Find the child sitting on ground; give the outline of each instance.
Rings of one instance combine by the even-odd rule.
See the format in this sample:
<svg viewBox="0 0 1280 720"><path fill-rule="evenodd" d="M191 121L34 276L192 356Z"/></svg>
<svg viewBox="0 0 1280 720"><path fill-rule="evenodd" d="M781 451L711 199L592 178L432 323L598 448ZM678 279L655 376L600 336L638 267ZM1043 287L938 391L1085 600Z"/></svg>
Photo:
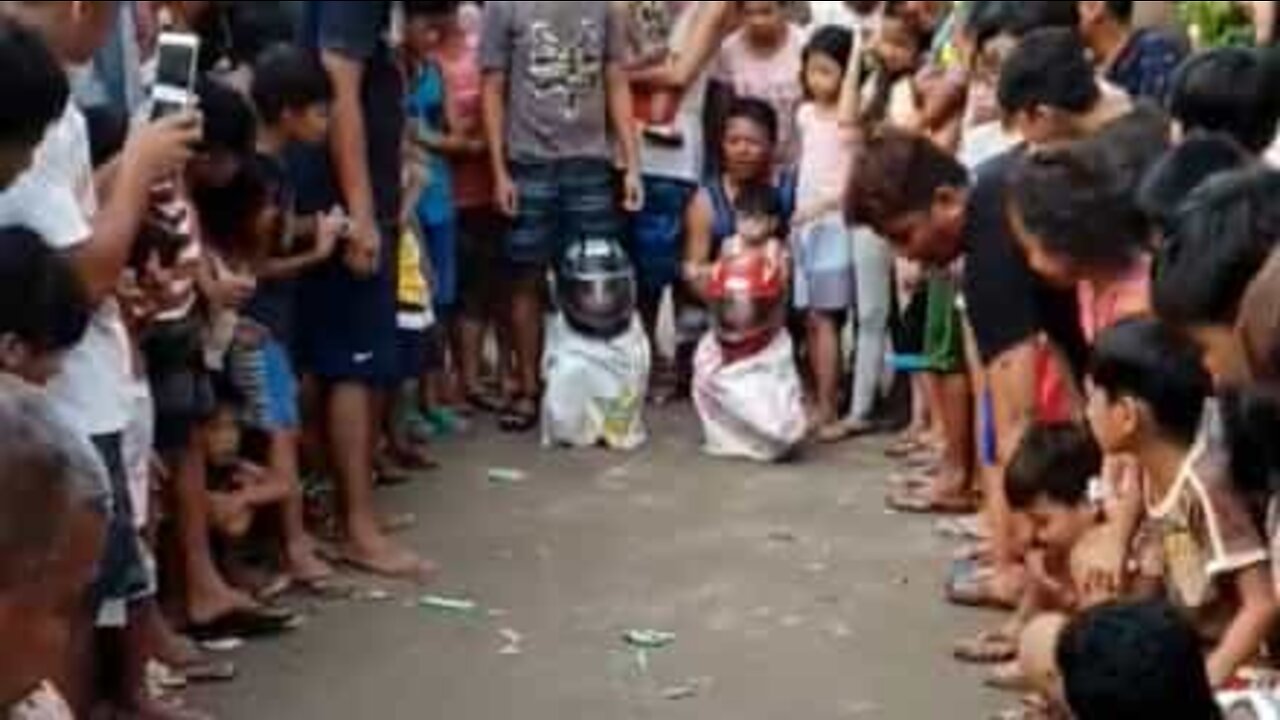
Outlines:
<svg viewBox="0 0 1280 720"><path fill-rule="evenodd" d="M764 250L726 255L711 271L708 287L714 318L714 329L703 338L695 355L693 389L694 401L704 428L706 453L720 457L734 457L772 463L791 456L808 431L802 388L790 335L784 327L787 290L784 264L774 255Z"/></svg>
<svg viewBox="0 0 1280 720"><path fill-rule="evenodd" d="M636 313L637 288L634 269L624 249L615 240L580 240L569 245L557 266L556 287L561 312L547 334L543 374L546 387L542 412L543 444L588 447L600 444L611 449L635 450L648 439L643 417L651 367L651 347Z"/></svg>
<svg viewBox="0 0 1280 720"><path fill-rule="evenodd" d="M1105 453L1133 455L1146 475L1146 510L1151 529L1164 551L1163 568L1169 600L1189 617L1213 648L1208 659L1208 675L1216 688L1229 682L1242 665L1254 659L1275 622L1277 607L1267 548L1247 506L1233 484L1230 461L1221 450L1223 444L1200 436L1201 422L1212 385L1195 350L1170 329L1153 320L1127 320L1099 337L1090 372L1088 411L1090 423Z"/></svg>

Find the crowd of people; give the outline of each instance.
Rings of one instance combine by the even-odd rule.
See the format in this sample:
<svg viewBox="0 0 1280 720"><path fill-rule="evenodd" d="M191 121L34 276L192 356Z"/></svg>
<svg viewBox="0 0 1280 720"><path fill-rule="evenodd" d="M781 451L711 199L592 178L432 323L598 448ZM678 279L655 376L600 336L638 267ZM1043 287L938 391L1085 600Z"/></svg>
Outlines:
<svg viewBox="0 0 1280 720"><path fill-rule="evenodd" d="M0 1L0 90L15 100L0 107L0 638L0 710L13 718L203 718L173 694L189 683L233 681L237 670L208 643L269 637L299 629L286 597L349 598L358 589L339 569L428 583L440 569L394 538L399 519L376 510L375 488L438 469L430 447L491 417L508 434L540 432L543 447L642 448L648 408L690 401L702 425L706 454L762 462L803 462L810 446L892 434L886 454L902 468L885 489L896 513L953 516L938 528L963 541L945 583L950 603L1009 611L1006 623L956 644L957 660L991 666L990 683L1023 696L1019 717L1099 719L1259 717L1277 702L1273 642L1280 605L1280 317L1279 63L1263 45L1275 35L1275 3L1235 3L1256 24L1259 47L1199 47L1200 38L1135 2L449 2ZM152 96L165 37L197 40L192 100L162 113Z"/></svg>

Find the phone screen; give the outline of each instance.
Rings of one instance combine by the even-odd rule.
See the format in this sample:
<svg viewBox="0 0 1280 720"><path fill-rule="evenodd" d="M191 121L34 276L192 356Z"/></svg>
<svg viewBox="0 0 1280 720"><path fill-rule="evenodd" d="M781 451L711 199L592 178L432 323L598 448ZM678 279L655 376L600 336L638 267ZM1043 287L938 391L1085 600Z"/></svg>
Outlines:
<svg viewBox="0 0 1280 720"><path fill-rule="evenodd" d="M162 44L158 51L156 85L189 90L197 60L197 50L194 45Z"/></svg>

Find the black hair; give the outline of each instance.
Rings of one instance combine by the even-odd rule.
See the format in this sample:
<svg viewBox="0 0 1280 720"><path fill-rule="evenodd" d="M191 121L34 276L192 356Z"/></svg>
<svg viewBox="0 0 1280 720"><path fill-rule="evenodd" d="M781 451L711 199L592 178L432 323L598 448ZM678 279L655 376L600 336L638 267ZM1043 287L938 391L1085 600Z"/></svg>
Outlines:
<svg viewBox="0 0 1280 720"><path fill-rule="evenodd" d="M1222 720L1208 677L1199 635L1179 613L1165 603L1109 604L1087 611L1073 620L1060 637L1055 656L1064 682L1068 703L1077 720L1117 720L1121 718L1159 718L1163 720Z"/></svg>
<svg viewBox="0 0 1280 720"><path fill-rule="evenodd" d="M1025 511L1041 498L1063 506L1078 507L1087 502L1090 482L1100 474L1102 467L1102 451L1089 429L1074 423L1033 425L1024 436L1006 471L1005 492L1010 506L1016 511Z"/></svg>
<svg viewBox="0 0 1280 720"><path fill-rule="evenodd" d="M62 352L74 347L82 338L90 323L91 305L86 290L68 259L52 249L34 231L21 227L7 227L0 230L0 333L11 334L40 352Z"/></svg>
<svg viewBox="0 0 1280 720"><path fill-rule="evenodd" d="M239 0L223 4L227 6L224 23L229 46L227 52L234 65L251 64L267 49L278 44L295 42L300 20L299 4L290 2L259 2L251 0Z"/></svg>
<svg viewBox="0 0 1280 720"><path fill-rule="evenodd" d="M1131 23L1134 15L1134 7L1135 3L1131 0L1105 0L1104 6L1108 14L1117 20L1125 24Z"/></svg>
<svg viewBox="0 0 1280 720"><path fill-rule="evenodd" d="M1073 2L1019 2L998 1L994 2L975 3L970 22L977 49L981 50L986 44L997 37L1004 35L1019 39L1035 31L1048 28L1077 28L1079 24L1078 5Z"/></svg>
<svg viewBox="0 0 1280 720"><path fill-rule="evenodd" d="M1194 190L1214 175L1242 168L1250 161L1245 150L1229 136L1218 133L1196 133L1158 160L1146 174L1139 185L1137 200L1139 207L1163 231L1168 232L1176 219L1177 211Z"/></svg>
<svg viewBox="0 0 1280 720"><path fill-rule="evenodd" d="M969 172L951 155L926 138L906 131L892 128L880 128L871 133L860 144L847 188L844 206L846 218L851 224L864 224L879 230L896 219L911 212L928 209L932 204L938 191L944 187L968 188L970 180Z"/></svg>
<svg viewBox="0 0 1280 720"><path fill-rule="evenodd" d="M770 143L777 144L779 137L779 120L776 112L770 104L761 99L750 97L740 97L733 100L730 104L725 115L721 136L733 120L748 120L763 129Z"/></svg>
<svg viewBox="0 0 1280 720"><path fill-rule="evenodd" d="M262 212L278 199L279 193L274 174L267 171L262 163L251 161L243 164L226 187L199 187L192 191L192 198L200 217L206 241L226 257L245 259L257 259L275 248L263 246L270 239L254 237L254 225Z"/></svg>
<svg viewBox="0 0 1280 720"><path fill-rule="evenodd" d="M1280 239L1280 172L1257 168L1218 174L1196 189L1181 207L1157 256L1152 293L1155 309L1163 319L1180 327L1199 325L1235 325L1241 301L1249 285L1269 258Z"/></svg>
<svg viewBox="0 0 1280 720"><path fill-rule="evenodd" d="M420 17L439 17L454 14L462 4L457 0L406 0L403 4L404 13L407 18Z"/></svg>
<svg viewBox="0 0 1280 720"><path fill-rule="evenodd" d="M781 218L782 211L776 189L765 183L748 183L739 189L733 204L733 208L736 214L751 217L762 217Z"/></svg>
<svg viewBox="0 0 1280 720"><path fill-rule="evenodd" d="M1280 75L1273 60L1265 55L1266 51L1234 47L1224 47L1192 55L1180 65L1172 77L1168 99L1168 109L1173 118L1179 121L1187 131L1214 131L1228 133L1250 152L1259 154L1266 150L1275 138L1280 116Z"/></svg>
<svg viewBox="0 0 1280 720"><path fill-rule="evenodd" d="M203 78L196 84L203 121L203 134L200 146L202 152L224 152L243 157L253 153L256 140L256 127L253 109L248 100L235 90L215 80Z"/></svg>
<svg viewBox="0 0 1280 720"><path fill-rule="evenodd" d="M1094 68L1084 44L1076 30L1055 27L1037 30L1025 35L1003 66L998 89L998 97L1001 108L1009 114L1045 106L1073 113L1083 113L1094 107L1101 95Z"/></svg>
<svg viewBox="0 0 1280 720"><path fill-rule="evenodd" d="M259 118L269 125L278 123L285 112L291 110L302 110L317 104L326 104L332 99L332 86L328 75L314 54L294 45L280 44L267 49L259 56L255 64L251 93Z"/></svg>
<svg viewBox="0 0 1280 720"><path fill-rule="evenodd" d="M1132 190L1138 179L1111 160L1116 154L1109 143L1100 139L1077 143L1057 149L1026 153L1018 159L1008 179L1009 204L1016 209L1024 226L1052 253L1065 256L1081 266L1106 270L1122 270L1130 266L1145 250L1150 250L1151 226L1135 201Z"/></svg>
<svg viewBox="0 0 1280 720"><path fill-rule="evenodd" d="M42 39L32 31L7 18L0 18L0 67L5 69L0 77L7 78L0 87L0 96L7 98L7 102L0 104L0 140L7 144L34 146L41 141L49 125L62 115L67 105L70 93L66 73Z"/></svg>
<svg viewBox="0 0 1280 720"><path fill-rule="evenodd" d="M1162 435L1190 446L1198 435L1205 403L1212 390L1212 382L1202 365L1200 353L1186 338L1158 320L1142 318L1125 321L1102 333L1095 346L1089 373L1090 380L1111 399L1132 398L1147 406Z"/></svg>
<svg viewBox="0 0 1280 720"><path fill-rule="evenodd" d="M807 98L812 99L805 77L810 57L816 54L825 56L835 61L842 69L842 79L847 69L854 47L854 36L850 29L839 26L829 25L818 28L811 36L803 51L801 69L801 83Z"/></svg>

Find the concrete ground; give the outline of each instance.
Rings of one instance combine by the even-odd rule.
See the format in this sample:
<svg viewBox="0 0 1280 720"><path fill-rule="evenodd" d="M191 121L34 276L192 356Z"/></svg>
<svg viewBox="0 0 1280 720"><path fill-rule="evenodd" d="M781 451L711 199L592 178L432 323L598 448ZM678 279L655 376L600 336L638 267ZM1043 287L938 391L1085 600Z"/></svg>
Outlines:
<svg viewBox="0 0 1280 720"><path fill-rule="evenodd" d="M395 586L388 601L366 600L317 608L306 629L287 639L249 646L236 653L243 679L190 700L227 719L392 720L570 720L724 719L745 720L876 718L907 720L986 718L1009 701L983 692L978 675L949 661L951 641L993 618L949 609L939 600L941 574L950 545L934 537L931 521L885 514L883 477L891 469L872 442L816 451L797 465L766 467L708 460L698 454L699 428L688 409L653 414L654 443L637 455L540 451L532 438L509 439L483 428L472 437L438 447L446 469L430 480L380 495L388 510L415 512L420 522L405 538L443 564L446 571L429 593L475 600L484 610L473 614L452 614L415 606L416 590ZM640 657L621 641L628 629L656 629L676 633L675 644ZM523 469L530 477L520 484L492 484L485 475L493 467Z"/></svg>

